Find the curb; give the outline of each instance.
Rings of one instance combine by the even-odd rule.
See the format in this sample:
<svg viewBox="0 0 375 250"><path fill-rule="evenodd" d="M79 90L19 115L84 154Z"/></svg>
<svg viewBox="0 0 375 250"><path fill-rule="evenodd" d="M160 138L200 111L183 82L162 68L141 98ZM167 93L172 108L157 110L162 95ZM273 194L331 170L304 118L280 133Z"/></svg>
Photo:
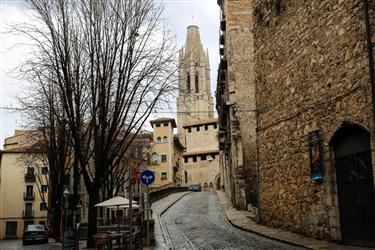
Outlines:
<svg viewBox="0 0 375 250"><path fill-rule="evenodd" d="M169 236L169 233L165 226L163 221L161 218L162 215L171 207L181 199L186 196L189 192L186 192L186 193L174 201L170 204L164 209L159 213L157 215L159 222L161 230L164 240L165 243L167 247L167 249L174 249L170 246L172 246L172 242Z"/></svg>
<svg viewBox="0 0 375 250"><path fill-rule="evenodd" d="M231 225L238 229L258 235L268 239L274 240L281 243L285 243L293 246L300 247L307 249L311 249L314 250L314 248L308 247L304 245L299 244L294 242L289 241L278 238L273 237L269 235L258 232L250 229L244 228L238 225L233 223L232 220L229 219L226 211L224 207L223 205L223 207L224 213L227 220ZM220 197L219 200L221 201Z"/></svg>

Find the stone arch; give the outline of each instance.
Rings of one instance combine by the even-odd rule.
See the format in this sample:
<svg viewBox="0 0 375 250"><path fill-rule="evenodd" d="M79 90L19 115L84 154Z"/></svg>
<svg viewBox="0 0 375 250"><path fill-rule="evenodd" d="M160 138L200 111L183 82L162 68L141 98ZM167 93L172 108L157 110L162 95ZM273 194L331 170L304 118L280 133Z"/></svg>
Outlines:
<svg viewBox="0 0 375 250"><path fill-rule="evenodd" d="M336 183L341 234L342 241L347 244L362 245L375 245L375 214L372 212L375 211L374 183L372 159L371 154L371 135L369 131L361 125L353 123L345 122L340 127L334 134L329 143L331 149L334 157L334 170L336 178Z"/></svg>
<svg viewBox="0 0 375 250"><path fill-rule="evenodd" d="M218 174L217 174L214 180L215 180L215 186L216 190L220 190L222 188L220 187L221 185L220 173Z"/></svg>

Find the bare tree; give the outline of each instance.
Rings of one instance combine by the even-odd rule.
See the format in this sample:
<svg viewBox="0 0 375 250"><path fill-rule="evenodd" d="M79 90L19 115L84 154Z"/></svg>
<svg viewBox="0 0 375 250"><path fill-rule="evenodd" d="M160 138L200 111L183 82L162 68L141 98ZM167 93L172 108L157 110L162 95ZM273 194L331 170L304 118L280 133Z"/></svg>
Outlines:
<svg viewBox="0 0 375 250"><path fill-rule="evenodd" d="M93 246L93 236L96 232L96 222L97 212L94 206L98 201L100 187L107 179L112 169L117 167L134 139L154 109L168 100L175 88L176 78L176 50L174 42L164 28L161 16L163 7L151 0L129 0L125 1L107 0L96 1L84 0L80 1L66 0L29 0L28 3L35 18L40 21L38 25L26 24L14 29L34 40L34 55L22 66L22 71L32 84L38 86L34 89L44 92L52 91L53 102L45 95L32 95L40 98L38 104L47 108L50 113L50 124L55 123L62 128L71 147L75 162L74 169L82 175L89 198L89 229L88 246ZM33 107L34 103L29 103L28 107Z"/></svg>

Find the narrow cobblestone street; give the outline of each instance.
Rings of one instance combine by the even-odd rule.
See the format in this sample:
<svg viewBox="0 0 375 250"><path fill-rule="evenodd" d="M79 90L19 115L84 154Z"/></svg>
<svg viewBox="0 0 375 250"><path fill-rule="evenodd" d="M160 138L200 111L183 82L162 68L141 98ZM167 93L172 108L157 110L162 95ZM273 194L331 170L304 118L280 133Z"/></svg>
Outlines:
<svg viewBox="0 0 375 250"><path fill-rule="evenodd" d="M164 213L161 218L168 232L166 236L170 241L173 249L302 249L275 241L250 233L240 230L232 226L226 219L219 201L217 194L213 192L199 192L197 193L191 193L185 196Z"/></svg>

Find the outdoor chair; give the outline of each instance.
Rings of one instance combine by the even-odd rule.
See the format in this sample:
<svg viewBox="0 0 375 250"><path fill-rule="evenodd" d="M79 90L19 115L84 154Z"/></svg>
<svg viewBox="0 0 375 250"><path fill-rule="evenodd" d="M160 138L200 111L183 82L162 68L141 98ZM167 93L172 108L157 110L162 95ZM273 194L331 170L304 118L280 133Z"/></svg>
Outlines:
<svg viewBox="0 0 375 250"><path fill-rule="evenodd" d="M98 250L105 249L107 249L107 237L105 235L101 234L97 234L93 236L95 241L95 245Z"/></svg>
<svg viewBox="0 0 375 250"><path fill-rule="evenodd" d="M134 243L134 247L135 245L137 250L138 249L141 247L142 243L142 238L141 231L139 230L137 230L133 232L132 235L132 242Z"/></svg>

